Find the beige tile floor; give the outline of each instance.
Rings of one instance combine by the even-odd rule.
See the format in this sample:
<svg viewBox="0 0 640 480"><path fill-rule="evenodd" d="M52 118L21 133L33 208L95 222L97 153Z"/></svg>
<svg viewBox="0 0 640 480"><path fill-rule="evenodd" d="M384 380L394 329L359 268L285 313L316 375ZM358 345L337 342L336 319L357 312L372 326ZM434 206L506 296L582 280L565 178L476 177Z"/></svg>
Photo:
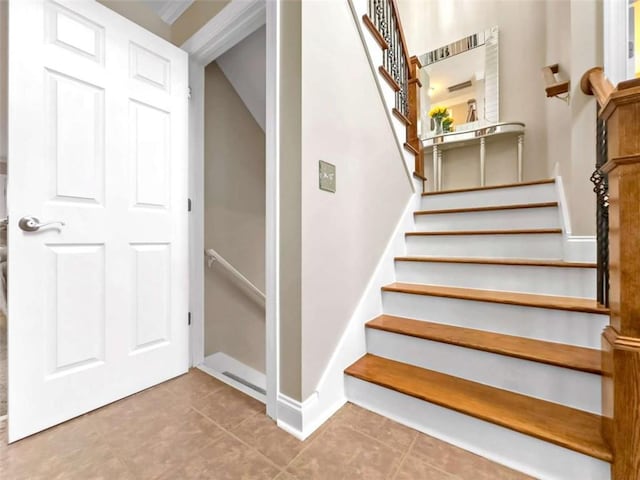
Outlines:
<svg viewBox="0 0 640 480"><path fill-rule="evenodd" d="M263 405L198 370L191 370L188 374L8 446L6 442L6 422L0 423L0 480L30 479L109 480L149 479L170 480L206 479L211 480L371 480L384 479L407 480L520 480L528 477L403 426L351 404L347 404L310 438L302 443L276 427L264 413Z"/></svg>

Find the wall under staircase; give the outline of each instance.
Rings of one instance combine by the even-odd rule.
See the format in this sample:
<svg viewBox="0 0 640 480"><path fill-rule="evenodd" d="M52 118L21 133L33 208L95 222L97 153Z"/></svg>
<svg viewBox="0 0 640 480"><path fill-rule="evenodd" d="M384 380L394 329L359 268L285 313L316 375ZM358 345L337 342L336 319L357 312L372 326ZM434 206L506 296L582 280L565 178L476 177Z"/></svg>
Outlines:
<svg viewBox="0 0 640 480"><path fill-rule="evenodd" d="M383 314L372 319L365 327L367 354L346 370L346 389L349 400L400 422L541 479L608 479L611 456L600 435L601 394L600 335L608 320L608 311L595 302L595 264L564 262L563 229L554 179L518 185L423 194L415 217L415 230L406 232L406 254L395 259L396 282L381 287Z"/></svg>

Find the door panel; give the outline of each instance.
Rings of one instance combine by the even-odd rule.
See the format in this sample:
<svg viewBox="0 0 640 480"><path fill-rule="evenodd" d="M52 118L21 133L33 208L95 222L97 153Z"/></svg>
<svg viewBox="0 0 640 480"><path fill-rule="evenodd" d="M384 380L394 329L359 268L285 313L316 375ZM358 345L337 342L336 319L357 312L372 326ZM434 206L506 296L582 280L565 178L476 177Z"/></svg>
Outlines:
<svg viewBox="0 0 640 480"><path fill-rule="evenodd" d="M187 57L184 52L91 0L11 0L9 7L9 224L8 231L9 253L9 441L18 439L184 373L188 368L187 171ZM19 219L26 216L65 223L29 233L18 227Z"/></svg>

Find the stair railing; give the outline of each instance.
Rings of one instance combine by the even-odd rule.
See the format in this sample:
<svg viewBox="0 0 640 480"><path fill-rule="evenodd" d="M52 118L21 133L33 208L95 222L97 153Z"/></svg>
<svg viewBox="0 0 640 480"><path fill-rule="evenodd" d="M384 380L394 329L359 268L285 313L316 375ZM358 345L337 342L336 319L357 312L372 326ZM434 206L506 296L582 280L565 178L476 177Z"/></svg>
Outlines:
<svg viewBox="0 0 640 480"><path fill-rule="evenodd" d="M640 251L638 247L640 230L640 78L622 82L615 87L607 80L601 68L597 67L586 72L581 81L581 88L584 93L595 96L599 105L597 146L598 162L593 177L598 197L598 234L606 237L606 242L599 246L599 268L606 269L608 277L599 278L599 298L610 305L610 323L602 334L602 357L603 379L602 385L603 413L602 433L613 454L611 480L640 480Z"/></svg>
<svg viewBox="0 0 640 480"><path fill-rule="evenodd" d="M593 184L596 196L597 270L597 301L604 306L609 306L609 219L608 214L609 200L608 177L603 168L608 159L607 146L607 123L602 117L599 112L597 120L596 147L596 162L595 169L590 178ZM602 68L596 67L586 72L581 81L581 89L585 94L596 96L597 103L601 107L605 105L609 97L614 90L613 86L605 76Z"/></svg>
<svg viewBox="0 0 640 480"><path fill-rule="evenodd" d="M424 166L421 142L418 137L417 130L419 114L419 90L421 84L418 78L418 71L421 66L416 56L410 57L397 5L395 0L368 0L367 14L363 20L365 24L373 33L382 49L382 64L379 69L380 73L395 91L395 107L392 113L406 125L406 139L405 148L415 155L415 175L424 181Z"/></svg>
<svg viewBox="0 0 640 480"><path fill-rule="evenodd" d="M246 288L258 298L264 302L266 298L264 293L225 259L217 252L212 248L205 250L205 258L210 269L215 261L234 277L240 284Z"/></svg>

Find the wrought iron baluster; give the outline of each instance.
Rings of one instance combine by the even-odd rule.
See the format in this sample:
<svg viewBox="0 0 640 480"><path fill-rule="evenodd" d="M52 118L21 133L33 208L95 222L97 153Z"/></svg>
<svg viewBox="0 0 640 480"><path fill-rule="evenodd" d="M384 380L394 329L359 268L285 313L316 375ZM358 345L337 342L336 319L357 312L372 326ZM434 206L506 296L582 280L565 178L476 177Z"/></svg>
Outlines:
<svg viewBox="0 0 640 480"><path fill-rule="evenodd" d="M601 167L607 162L607 129L605 121L598 119L597 125L596 164L596 168L590 178L594 185L594 191L597 197L596 211L597 231L597 298L598 302L605 306L609 306L609 240L608 236L609 230L608 208L609 204L608 185L608 179L606 173L601 172Z"/></svg>

